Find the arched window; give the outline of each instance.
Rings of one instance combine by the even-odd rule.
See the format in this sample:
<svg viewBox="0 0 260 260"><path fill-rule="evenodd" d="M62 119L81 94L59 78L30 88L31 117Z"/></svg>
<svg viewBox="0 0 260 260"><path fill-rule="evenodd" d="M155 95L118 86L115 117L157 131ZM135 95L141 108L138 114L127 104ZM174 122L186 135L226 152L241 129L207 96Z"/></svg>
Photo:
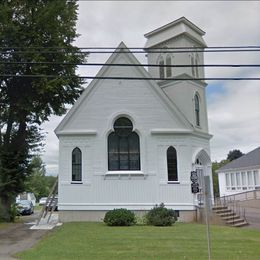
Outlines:
<svg viewBox="0 0 260 260"><path fill-rule="evenodd" d="M165 74L164 70L165 70L164 64L164 60L163 57L160 57L159 60L158 65L159 63L159 76L162 80L163 79L165 78Z"/></svg>
<svg viewBox="0 0 260 260"><path fill-rule="evenodd" d="M166 67L166 76L167 78L172 77L172 67ZM169 54L166 58L166 64L167 66L171 66L172 64L171 60L171 56Z"/></svg>
<svg viewBox="0 0 260 260"><path fill-rule="evenodd" d="M198 94L195 94L194 100L195 108L195 117L196 125L199 126L200 126L200 109L199 98Z"/></svg>
<svg viewBox="0 0 260 260"><path fill-rule="evenodd" d="M167 150L167 163L168 177L168 181L178 181L177 161L177 156L176 149L174 147L170 146Z"/></svg>
<svg viewBox="0 0 260 260"><path fill-rule="evenodd" d="M198 78L199 78L199 69L198 64L199 66L198 62L199 58L198 55L196 55L195 60L195 66L196 64L195 71L195 77Z"/></svg>
<svg viewBox="0 0 260 260"><path fill-rule="evenodd" d="M72 181L82 181L82 155L81 151L77 146L72 152Z"/></svg>
<svg viewBox="0 0 260 260"><path fill-rule="evenodd" d="M114 132L110 133L108 137L108 170L111 171L137 170L140 170L140 150L139 137L137 133L133 131L133 127L132 123L129 119L125 117L121 117L115 121L114 126Z"/></svg>
<svg viewBox="0 0 260 260"><path fill-rule="evenodd" d="M192 76L195 77L195 69L194 64L195 66L194 56L195 55L191 54L191 63L192 67L191 65Z"/></svg>

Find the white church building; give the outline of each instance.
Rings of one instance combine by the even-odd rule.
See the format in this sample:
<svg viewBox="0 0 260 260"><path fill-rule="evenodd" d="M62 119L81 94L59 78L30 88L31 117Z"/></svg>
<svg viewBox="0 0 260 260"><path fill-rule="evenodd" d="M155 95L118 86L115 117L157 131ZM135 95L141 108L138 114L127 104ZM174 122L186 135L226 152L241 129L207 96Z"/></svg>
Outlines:
<svg viewBox="0 0 260 260"><path fill-rule="evenodd" d="M204 32L186 18L183 17L144 35L147 40L144 48L147 54L148 65L161 65L148 67L148 71L144 68L125 44L121 43L105 64L128 64L133 66L103 66L59 125L55 131L59 141L59 201L58 205L60 221L101 221L107 211L116 208L126 208L141 214L149 210L157 204L164 203L166 207L176 210L179 214L179 219L183 221L190 221L194 220L198 203L198 194L191 193L191 182L190 177L191 171L198 169L205 176L211 176L210 143L211 136L208 131L208 124L205 91L207 85L204 81L204 67L197 66L180 66L174 67L174 65L204 65L203 49L207 46L203 39ZM129 81L123 78L136 78Z"/></svg>

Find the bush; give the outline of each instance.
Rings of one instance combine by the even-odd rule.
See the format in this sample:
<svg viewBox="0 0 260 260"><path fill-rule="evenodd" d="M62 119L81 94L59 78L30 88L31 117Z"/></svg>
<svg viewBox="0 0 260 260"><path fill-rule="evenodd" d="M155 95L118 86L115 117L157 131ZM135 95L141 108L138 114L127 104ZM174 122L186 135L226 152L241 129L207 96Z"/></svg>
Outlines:
<svg viewBox="0 0 260 260"><path fill-rule="evenodd" d="M109 226L128 226L132 225L136 223L135 214L129 210L121 208L122 209L115 209L111 211L108 211L105 215L104 222Z"/></svg>
<svg viewBox="0 0 260 260"><path fill-rule="evenodd" d="M15 222L16 219L20 217L17 215L19 215L18 211L17 206L16 204L12 204L10 210L10 220L11 222Z"/></svg>
<svg viewBox="0 0 260 260"><path fill-rule="evenodd" d="M161 226L171 226L177 219L177 217L174 210L165 208L164 204L162 202L159 206L157 205L146 214L147 223L148 225Z"/></svg>

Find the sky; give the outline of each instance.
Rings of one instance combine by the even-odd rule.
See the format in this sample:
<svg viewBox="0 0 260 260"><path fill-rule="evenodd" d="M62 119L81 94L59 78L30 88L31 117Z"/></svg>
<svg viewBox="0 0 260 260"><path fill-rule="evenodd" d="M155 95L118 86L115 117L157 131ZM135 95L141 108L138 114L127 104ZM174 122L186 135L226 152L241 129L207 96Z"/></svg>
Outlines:
<svg viewBox="0 0 260 260"><path fill-rule="evenodd" d="M184 16L200 28L206 32L204 39L209 47L216 46L260 46L260 1L254 1L79 1L77 31L80 35L74 44L79 47L117 47L122 40L129 47L143 47L146 41L144 34ZM230 150L238 149L245 153L249 152L260 145L260 81L208 81L207 92L207 104L209 124L209 132L214 136L211 140L211 161L219 161L225 158ZM42 158L46 166L47 174L56 175L58 171L58 139L53 132L63 117L52 116L42 127L46 133L45 148ZM222 53L205 53L205 64L260 64L260 52ZM260 77L260 68L216 68L206 69L206 77ZM77 72L81 75L89 75L94 76L100 68L86 66ZM106 62L108 55L93 54L88 57L88 62ZM141 63L146 63L145 55L136 55ZM90 81L84 86L88 85Z"/></svg>

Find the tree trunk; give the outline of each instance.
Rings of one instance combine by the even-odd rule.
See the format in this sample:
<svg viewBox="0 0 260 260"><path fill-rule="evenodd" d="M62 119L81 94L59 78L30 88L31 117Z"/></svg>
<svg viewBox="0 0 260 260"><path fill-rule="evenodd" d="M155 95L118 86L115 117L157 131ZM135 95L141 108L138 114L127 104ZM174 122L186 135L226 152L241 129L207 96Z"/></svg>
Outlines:
<svg viewBox="0 0 260 260"><path fill-rule="evenodd" d="M8 196L6 196L2 194L0 197L0 220L8 222L12 221L14 216L12 216L11 211L11 207L13 200L13 198Z"/></svg>

